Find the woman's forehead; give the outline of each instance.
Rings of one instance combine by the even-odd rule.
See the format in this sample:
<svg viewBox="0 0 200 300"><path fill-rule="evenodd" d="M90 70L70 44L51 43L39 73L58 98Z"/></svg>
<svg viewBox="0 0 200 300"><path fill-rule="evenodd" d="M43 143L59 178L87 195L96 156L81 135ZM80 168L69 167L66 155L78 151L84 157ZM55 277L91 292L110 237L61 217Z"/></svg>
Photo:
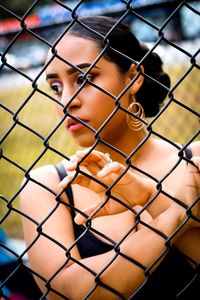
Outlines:
<svg viewBox="0 0 200 300"><path fill-rule="evenodd" d="M88 39L71 35L66 34L58 43L56 47L57 52L58 56L59 56L72 63L77 64L81 63L82 61L86 61L90 62L96 58L99 54L97 43ZM52 57L53 54L52 54L51 50L50 50L47 57L48 59Z"/></svg>

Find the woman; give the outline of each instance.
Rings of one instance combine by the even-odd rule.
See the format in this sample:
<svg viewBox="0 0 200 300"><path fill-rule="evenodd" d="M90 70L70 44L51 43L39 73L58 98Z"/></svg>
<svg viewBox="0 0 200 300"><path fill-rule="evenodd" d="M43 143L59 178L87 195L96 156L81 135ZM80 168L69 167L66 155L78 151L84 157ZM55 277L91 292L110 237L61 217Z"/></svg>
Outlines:
<svg viewBox="0 0 200 300"><path fill-rule="evenodd" d="M25 240L30 247L29 252L30 264L35 273L36 280L44 294L48 289L47 298L60 300L61 294L68 299L146 299L151 296L155 299L173 299L195 275L194 269L200 258L199 247L199 206L196 200L199 194L200 144L195 141L184 155L184 159L180 159L178 154L181 146L158 139L147 133L143 116L152 117L156 115L169 90L170 82L169 76L163 72L161 59L152 53L144 58L148 51L146 47L141 45L125 25L119 25L110 31L117 21L104 17L91 17L80 20L84 27L78 23L72 26L57 44L55 54L49 53L47 59L46 77L58 103L58 111L72 137L78 145L87 149L77 152L69 161L64 161L56 166L50 165L39 168L31 172L31 180L25 181L21 196L21 210L29 217L23 219ZM191 207L187 218L186 211L187 207ZM192 164L189 159L194 156Z"/></svg>

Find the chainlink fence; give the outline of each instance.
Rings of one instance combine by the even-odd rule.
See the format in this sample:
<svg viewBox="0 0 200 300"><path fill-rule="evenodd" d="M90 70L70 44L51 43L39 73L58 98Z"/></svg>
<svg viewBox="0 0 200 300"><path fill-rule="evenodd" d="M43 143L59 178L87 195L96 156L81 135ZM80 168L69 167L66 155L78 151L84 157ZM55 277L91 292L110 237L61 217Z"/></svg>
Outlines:
<svg viewBox="0 0 200 300"><path fill-rule="evenodd" d="M48 34L48 26L33 26L28 22L42 1L38 0L33 2L21 18L3 5L0 5L0 9L9 12L11 17L15 20L19 28L12 32L0 33L0 45L4 44L0 54L1 58L0 103L0 148L0 183L1 187L0 204L0 226L12 237L23 238L21 226L22 215L36 224L37 236L29 247L30 248L39 237L45 234L42 229L45 223L51 218L53 213L62 203L60 196L39 182L37 184L50 191L55 197L55 207L42 223L38 223L20 210L18 199L20 193L28 181L34 181L30 175L31 170L47 163L55 164L64 159L68 159L78 148L66 133L63 124L66 117L71 115L67 111L67 107L58 102L49 91L44 79L45 70L50 61L43 66L31 69L19 67L10 58L10 54L20 47L22 42L31 39L32 43L42 46L45 51L51 51L51 61L54 57L64 60L57 54L56 47L63 36L71 27L74 23L79 22L79 17L83 15L81 9L85 1L77 1L73 8L69 6L67 1L51 1L55 5L66 12L66 21L53 24L56 29L54 35ZM120 0L122 9L116 20L116 26L131 17L145 25L147 29L152 28L157 39L149 45L149 53L153 51L158 52L164 62L166 71L171 75L172 86L169 90L165 104L157 116L151 119L145 119L144 121L148 134L145 140L127 157L123 155L128 167L136 168L131 164L131 159L148 137L153 136L164 140L179 149L179 159L170 174L182 160L186 160L184 150L194 141L199 139L199 95L199 40L190 41L190 43L173 41L166 33L170 23L175 21L178 13L183 10L190 12L191 20L195 17L200 15L199 11L189 1L175 1L175 7L162 24L156 24L140 14L135 7L136 1ZM44 278L31 269L27 257L28 248L18 251L1 242L0 247L16 261L15 267L9 271L5 277L0 279L0 288L5 298L9 298L6 294L6 287L16 273L20 276L19 270L22 266L44 282L47 290L42 296L38 291L36 299L45 299L50 291L54 291L60 298L68 299L54 290L51 284L54 278L70 260L78 264L92 274L94 278L94 286L83 299L88 299L99 285L113 293L119 299L126 299L126 297L101 281L101 275L117 257L121 255L143 269L147 279L150 275L151 270L159 258L148 268L120 253L120 245L129 233L125 236L121 237L121 242L115 243L108 238L106 239L113 244L115 255L109 264L98 274L88 268L82 263L72 258L70 252L76 244L80 237L67 250L50 236L45 236L64 250L67 259L51 278ZM104 125L96 131L92 128L96 141L92 147L91 152L99 142L107 143L100 138L101 129L109 123L111 115ZM65 114L61 121L56 117L54 110L55 105L61 106ZM73 101L79 91L87 84L91 84L87 79L88 70L84 74L86 79L69 101ZM101 58L104 52L109 46L109 33L104 39L105 47L96 59L96 61ZM113 197L111 192L115 182L109 187L105 187L106 201ZM85 234L89 230L93 232L91 217L87 219ZM116 105L115 112L121 109L119 97L112 97ZM170 238L165 237L161 232L156 232L166 239L166 250L170 248ZM162 191L161 185L165 177L161 181L157 181L158 193ZM136 215L137 224L141 222L140 213ZM199 265L197 261L195 279L199 273ZM93 84L94 87L106 94L108 92ZM101 232L94 232L100 236L106 238ZM22 178L26 178L25 183L21 186ZM189 286L191 282L186 282L185 287ZM37 53L37 47L31 50ZM67 65L71 66L70 62L65 61ZM137 169L140 173L144 173L141 169ZM190 212L188 208L188 216L191 217ZM151 174L144 174L152 178ZM138 66L142 64L144 57ZM113 150L120 152L118 148ZM179 146L174 141L179 142ZM94 66L94 62L90 69ZM77 172L81 172L78 168Z"/></svg>

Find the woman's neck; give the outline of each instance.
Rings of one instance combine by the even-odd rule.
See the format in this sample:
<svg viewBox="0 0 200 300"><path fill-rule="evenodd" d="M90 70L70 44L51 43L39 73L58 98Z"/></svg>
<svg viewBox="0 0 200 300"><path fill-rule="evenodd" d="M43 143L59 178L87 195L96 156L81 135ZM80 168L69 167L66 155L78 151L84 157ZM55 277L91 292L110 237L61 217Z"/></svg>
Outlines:
<svg viewBox="0 0 200 300"><path fill-rule="evenodd" d="M127 132L127 134L119 136L119 137L116 141L112 141L112 143L105 144L101 142L99 142L95 148L97 150L105 153L109 153L113 161L117 161L125 165L125 162L128 156L130 156L134 150L138 148L134 154L131 159L132 163L137 163L140 159L142 156L144 161L146 156L148 152L147 149L150 150L150 146L152 143L152 138L150 138L145 130L141 130L141 131L134 134L133 131L129 132Z"/></svg>

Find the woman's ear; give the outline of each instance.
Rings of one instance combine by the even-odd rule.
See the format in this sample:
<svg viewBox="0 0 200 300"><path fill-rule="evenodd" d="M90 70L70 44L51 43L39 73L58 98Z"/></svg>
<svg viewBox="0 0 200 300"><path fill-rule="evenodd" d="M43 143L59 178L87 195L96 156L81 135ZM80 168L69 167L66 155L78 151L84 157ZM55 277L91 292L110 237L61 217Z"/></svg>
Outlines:
<svg viewBox="0 0 200 300"><path fill-rule="evenodd" d="M144 68L141 64L140 69L140 71L137 70L137 65L136 65L133 63L132 63L129 69L129 80L132 81L137 75L139 71L141 73L133 83L130 88L132 94L136 94L138 92L142 85L144 81L144 76L141 74L144 73Z"/></svg>

